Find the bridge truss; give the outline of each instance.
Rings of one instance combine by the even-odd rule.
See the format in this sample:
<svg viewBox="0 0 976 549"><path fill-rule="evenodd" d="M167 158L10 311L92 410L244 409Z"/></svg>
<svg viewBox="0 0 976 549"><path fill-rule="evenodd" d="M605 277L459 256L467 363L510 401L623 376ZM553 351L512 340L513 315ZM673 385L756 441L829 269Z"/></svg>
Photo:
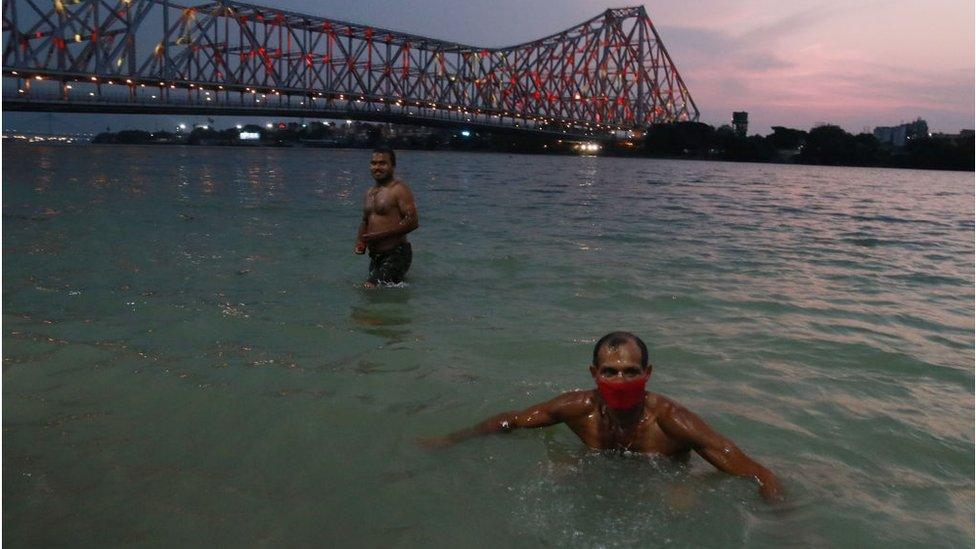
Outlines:
<svg viewBox="0 0 976 549"><path fill-rule="evenodd" d="M3 43L4 109L59 110L82 112L176 112L210 114L279 115L479 126L593 136L643 129L653 123L697 120L699 111L643 6L609 10L569 29L528 43L502 48L477 47L390 30L227 0L191 7L160 0L8 0L3 3Z"/></svg>

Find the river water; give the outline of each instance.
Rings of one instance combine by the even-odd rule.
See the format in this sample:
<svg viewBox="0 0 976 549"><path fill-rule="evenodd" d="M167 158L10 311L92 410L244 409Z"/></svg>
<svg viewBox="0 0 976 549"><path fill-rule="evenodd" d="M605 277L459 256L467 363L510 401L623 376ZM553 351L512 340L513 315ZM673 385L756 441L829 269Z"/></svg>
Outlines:
<svg viewBox="0 0 976 549"><path fill-rule="evenodd" d="M964 173L583 157L401 152L398 173L413 186L421 217L406 287L361 291L368 260L352 254L362 195L370 183L367 150L9 145L3 148L3 538L13 545L249 545L341 547L503 546L968 546L973 542L974 175ZM648 387L685 405L782 477L788 494L783 505L766 505L751 482L718 473L696 455L686 465L655 458L604 455L586 450L565 426L473 440L446 450L428 451L415 441L593 384L586 369L594 340L614 329L632 330L647 342L655 372Z"/></svg>

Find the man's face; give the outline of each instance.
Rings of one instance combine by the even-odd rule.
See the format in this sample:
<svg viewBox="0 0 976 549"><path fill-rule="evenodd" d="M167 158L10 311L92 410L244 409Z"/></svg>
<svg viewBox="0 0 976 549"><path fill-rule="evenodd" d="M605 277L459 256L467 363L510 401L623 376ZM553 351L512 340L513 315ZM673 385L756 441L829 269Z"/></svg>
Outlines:
<svg viewBox="0 0 976 549"><path fill-rule="evenodd" d="M648 372L641 367L641 352L638 346L632 341L628 341L613 348L605 345L597 354L597 364L590 366L590 372L594 379L598 378L609 381L626 380L638 378Z"/></svg>
<svg viewBox="0 0 976 549"><path fill-rule="evenodd" d="M377 182L381 182L389 180L393 175L394 168L390 161L389 155L385 153L373 153L370 162L370 170L373 177Z"/></svg>

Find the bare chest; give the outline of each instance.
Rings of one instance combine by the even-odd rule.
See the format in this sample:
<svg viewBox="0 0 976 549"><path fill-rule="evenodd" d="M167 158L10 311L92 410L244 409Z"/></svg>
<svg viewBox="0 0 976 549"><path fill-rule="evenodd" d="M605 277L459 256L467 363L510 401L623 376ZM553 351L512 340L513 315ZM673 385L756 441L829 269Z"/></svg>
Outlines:
<svg viewBox="0 0 976 549"><path fill-rule="evenodd" d="M621 426L595 413L569 425L581 440L591 448L605 450L618 450L660 455L672 455L682 453L688 450L687 446L677 442L662 431L653 416L645 417L635 426Z"/></svg>
<svg viewBox="0 0 976 549"><path fill-rule="evenodd" d="M379 188L373 187L368 190L364 202L364 210L367 214L382 215L388 215L397 211L396 198L393 191L388 188Z"/></svg>

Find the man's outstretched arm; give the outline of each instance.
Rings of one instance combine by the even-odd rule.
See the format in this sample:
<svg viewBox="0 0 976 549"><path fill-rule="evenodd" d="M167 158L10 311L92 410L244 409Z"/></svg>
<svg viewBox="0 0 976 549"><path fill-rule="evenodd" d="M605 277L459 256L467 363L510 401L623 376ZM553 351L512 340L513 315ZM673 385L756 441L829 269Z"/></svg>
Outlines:
<svg viewBox="0 0 976 549"><path fill-rule="evenodd" d="M431 447L448 446L474 437L500 433L506 433L516 429L526 429L546 427L560 423L573 415L574 411L580 407L581 398L580 393L566 393L549 401L532 406L521 411L509 411L496 415L469 428L463 429L442 437L423 439L422 443Z"/></svg>
<svg viewBox="0 0 976 549"><path fill-rule="evenodd" d="M760 493L768 500L780 499L782 489L776 476L769 470L751 458L730 440L717 432L695 414L680 406L672 403L670 407L670 412L663 417L660 424L665 433L678 440L685 442L707 461L721 471L734 475L754 478L760 485Z"/></svg>

